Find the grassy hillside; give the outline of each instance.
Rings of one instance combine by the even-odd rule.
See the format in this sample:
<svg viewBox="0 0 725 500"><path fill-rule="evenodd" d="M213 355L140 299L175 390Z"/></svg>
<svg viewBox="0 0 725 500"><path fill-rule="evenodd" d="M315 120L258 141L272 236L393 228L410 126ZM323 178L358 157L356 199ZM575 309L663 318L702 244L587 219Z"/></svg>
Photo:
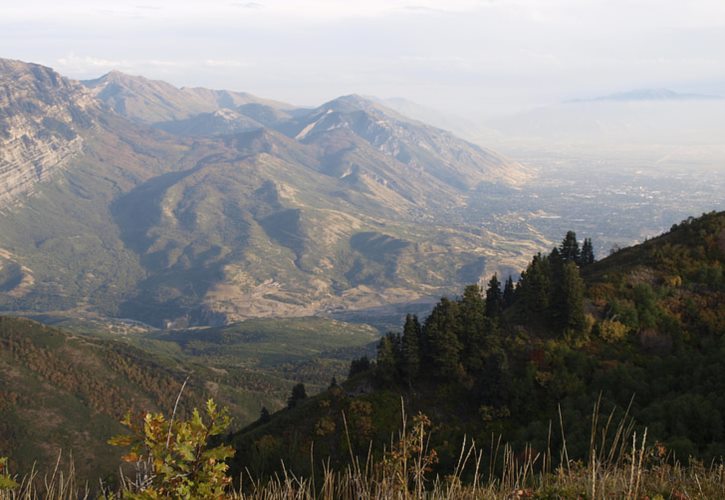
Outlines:
<svg viewBox="0 0 725 500"><path fill-rule="evenodd" d="M119 421L127 411L170 411L183 382L189 377L180 408L182 416L211 396L231 410L235 428L256 420L263 405L274 411L284 405L293 384L302 380L312 393L325 389L333 377L342 378L346 373L350 358L365 352L380 336L374 328L318 318L252 320L227 327L168 332L117 331L110 333L90 331L86 325L67 323L85 334L64 331L21 318L0 317L0 456L9 455L25 470L36 460L43 468L54 461L58 452L72 453L81 478L114 471L117 455L104 441L120 430Z"/></svg>
<svg viewBox="0 0 725 500"><path fill-rule="evenodd" d="M339 465L347 462L350 451L344 430L347 426L354 452L365 456L369 439L378 444L373 448L380 451L400 423L402 398L409 416L422 410L433 422L431 446L439 452L438 472L449 473L456 464L464 435L482 445L500 436L513 445L513 453L524 453L527 443L534 455L565 448L569 459L587 461L594 427L596 447L624 454L635 430L641 438L646 427L648 450L664 460L696 458L708 461L725 455L725 401L720 396L725 389L725 281L722 276L725 259L725 213L712 213L682 222L666 234L588 265L564 260L564 244L550 255L536 257L510 297L468 286L461 298L440 301L417 335L419 367L411 368L409 322L402 336L389 336L379 344L377 366L326 392L273 415L270 422L258 422L234 436L236 467L250 467L254 474L263 475L275 470L281 459L296 472L310 474L309 449ZM559 454L548 459L562 464ZM498 308L491 300L495 296L501 301Z"/></svg>

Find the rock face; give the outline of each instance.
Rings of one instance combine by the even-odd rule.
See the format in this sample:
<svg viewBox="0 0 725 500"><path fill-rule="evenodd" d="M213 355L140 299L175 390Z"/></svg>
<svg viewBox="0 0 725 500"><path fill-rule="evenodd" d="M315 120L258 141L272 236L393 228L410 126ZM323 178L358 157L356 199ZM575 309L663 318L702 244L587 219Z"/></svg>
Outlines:
<svg viewBox="0 0 725 500"><path fill-rule="evenodd" d="M89 112L96 104L89 92L81 86L62 77L49 68L38 65L0 59L0 208L18 202L19 195L33 192L35 184L46 180L56 171L66 165L69 158L81 151L83 142L77 131L93 123Z"/></svg>

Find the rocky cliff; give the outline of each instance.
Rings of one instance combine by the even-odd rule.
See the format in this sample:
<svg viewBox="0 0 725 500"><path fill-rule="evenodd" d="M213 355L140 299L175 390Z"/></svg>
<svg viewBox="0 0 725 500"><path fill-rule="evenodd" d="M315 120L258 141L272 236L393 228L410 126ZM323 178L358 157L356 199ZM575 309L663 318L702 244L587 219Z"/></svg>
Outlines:
<svg viewBox="0 0 725 500"><path fill-rule="evenodd" d="M71 157L81 151L83 142L77 131L92 124L91 111L96 105L90 93L80 85L62 77L49 68L34 64L29 64L8 60L0 60L0 209L19 202L19 195L33 191L36 184L47 179L56 171L66 165Z"/></svg>

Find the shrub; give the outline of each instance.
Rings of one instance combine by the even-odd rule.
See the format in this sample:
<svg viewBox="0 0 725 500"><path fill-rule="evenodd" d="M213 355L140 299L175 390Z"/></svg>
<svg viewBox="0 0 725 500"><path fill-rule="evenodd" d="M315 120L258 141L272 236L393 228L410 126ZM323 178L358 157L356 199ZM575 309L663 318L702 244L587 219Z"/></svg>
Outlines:
<svg viewBox="0 0 725 500"><path fill-rule="evenodd" d="M612 343L620 342L626 338L630 330L628 326L616 320L608 320L604 319L598 326L599 336L607 342Z"/></svg>
<svg viewBox="0 0 725 500"><path fill-rule="evenodd" d="M234 455L233 448L226 446L208 447L210 438L222 434L229 427L230 418L226 409L219 410L211 398L205 405L207 423L196 408L190 420L168 420L161 414L147 413L141 421L134 421L128 413L121 423L132 432L127 435L119 435L108 441L111 445L131 447L130 452L122 457L125 462L136 463L139 473L134 483L128 485L127 498L141 499L170 498L221 498L232 479L227 474L228 466L224 461Z"/></svg>
<svg viewBox="0 0 725 500"><path fill-rule="evenodd" d="M0 491L5 490L11 490L16 488L19 486L18 483L13 480L7 472L6 470L8 458L4 457L0 457Z"/></svg>

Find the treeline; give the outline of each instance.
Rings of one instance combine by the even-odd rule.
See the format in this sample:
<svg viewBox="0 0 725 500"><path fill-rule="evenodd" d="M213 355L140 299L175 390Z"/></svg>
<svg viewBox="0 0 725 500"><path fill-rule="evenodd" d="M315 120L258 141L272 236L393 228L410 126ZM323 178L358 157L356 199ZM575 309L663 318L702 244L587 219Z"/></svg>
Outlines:
<svg viewBox="0 0 725 500"><path fill-rule="evenodd" d="M471 388L480 386L479 392L482 400L493 402L501 398L496 393L503 390L501 378L505 373L507 364L504 343L514 324L526 324L547 335L564 338L573 338L585 334L592 326L585 313L584 303L585 285L579 270L595 262L591 240L587 238L581 248L574 232L568 232L561 244L547 255L537 254L515 284L510 275L503 284L495 274L484 289L478 285L468 285L458 299L442 298L422 324L415 315L407 315L402 334L390 332L382 338L378 346L375 371L378 381L384 384L399 382L412 386L419 379L434 381L453 381ZM354 374L369 368L369 361L364 358L352 361L350 373Z"/></svg>
<svg viewBox="0 0 725 500"><path fill-rule="evenodd" d="M361 358L351 363L351 375L364 371L371 373L379 389L394 389L410 394L437 393L456 399L457 411L470 422L469 433L508 429L509 440L537 441L560 412L569 425L571 454L585 453L591 409L601 394L605 411L629 409L629 414L650 431L650 437L685 460L690 455L713 459L725 453L725 399L719 396L725 389L725 280L723 276L723 254L725 250L725 215L713 213L685 221L671 232L638 246L621 250L602 262L595 262L590 239L580 246L572 231L549 254L537 254L515 282L510 276L502 283L495 274L485 286L469 285L458 298L442 298L424 321L408 314L401 333L388 333L379 342L376 362Z"/></svg>

